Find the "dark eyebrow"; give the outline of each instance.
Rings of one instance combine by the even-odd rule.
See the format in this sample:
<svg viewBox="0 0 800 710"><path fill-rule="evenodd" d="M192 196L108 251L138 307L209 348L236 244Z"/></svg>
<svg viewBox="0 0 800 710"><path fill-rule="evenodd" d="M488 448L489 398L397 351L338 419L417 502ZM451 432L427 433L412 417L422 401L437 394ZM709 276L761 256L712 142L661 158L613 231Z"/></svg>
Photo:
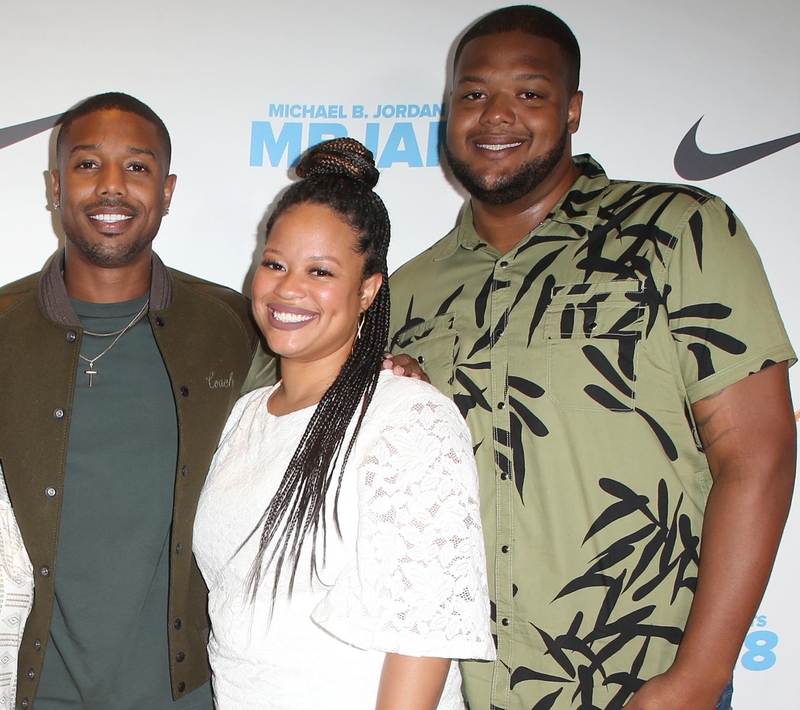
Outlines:
<svg viewBox="0 0 800 710"><path fill-rule="evenodd" d="M100 147L96 144L79 144L72 147L70 151L70 155L78 152L85 151L95 151Z"/></svg>
<svg viewBox="0 0 800 710"><path fill-rule="evenodd" d="M323 255L312 255L307 258L307 261L318 261L334 263L341 266L341 263L336 257ZM268 252L279 256L283 256L283 251L266 246L263 251L265 255Z"/></svg>
<svg viewBox="0 0 800 710"><path fill-rule="evenodd" d="M79 144L72 147L70 151L70 156L78 152L90 152L100 150L102 146L99 144ZM159 159L152 150L132 146L128 148L128 152L134 155L146 155L151 157L155 160Z"/></svg>
<svg viewBox="0 0 800 710"><path fill-rule="evenodd" d="M552 80L548 75L541 73L521 73L514 76L514 80L519 81L544 80L548 82L552 82ZM486 83L487 79L483 77L472 75L466 75L459 78L457 82L459 84L468 83L479 84Z"/></svg>
<svg viewBox="0 0 800 710"><path fill-rule="evenodd" d="M134 147L133 146L129 148L129 152L135 155L145 155L149 156L158 162L158 158L153 150Z"/></svg>

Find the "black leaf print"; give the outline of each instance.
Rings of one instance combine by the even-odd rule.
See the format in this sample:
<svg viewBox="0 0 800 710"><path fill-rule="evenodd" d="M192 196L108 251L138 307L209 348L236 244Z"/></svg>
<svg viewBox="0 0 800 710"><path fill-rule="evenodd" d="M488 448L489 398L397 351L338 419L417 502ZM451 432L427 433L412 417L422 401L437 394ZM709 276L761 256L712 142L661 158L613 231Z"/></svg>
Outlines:
<svg viewBox="0 0 800 710"><path fill-rule="evenodd" d="M621 317L615 322L610 330L611 333L618 334L625 334L631 336L635 336L635 331L626 331L625 329L641 318L643 314L643 310L641 306L635 306L630 309Z"/></svg>
<svg viewBox="0 0 800 710"><path fill-rule="evenodd" d="M725 333L709 328L690 326L677 328L672 331L675 334L689 335L704 340L726 352L737 355L742 354L746 351L747 347L745 343Z"/></svg>
<svg viewBox="0 0 800 710"><path fill-rule="evenodd" d="M704 379L714 374L714 368L710 349L705 345L701 343L690 343L687 348L695 358L697 364L698 376L698 380Z"/></svg>
<svg viewBox="0 0 800 710"><path fill-rule="evenodd" d="M458 383L463 386L477 405L487 411L491 411L491 407L484 396L485 389L478 387L462 369L457 368L455 372L455 378Z"/></svg>
<svg viewBox="0 0 800 710"><path fill-rule="evenodd" d="M511 435L509 431L495 427L493 427L493 437L496 442L501 445L506 447L510 447L511 443Z"/></svg>
<svg viewBox="0 0 800 710"><path fill-rule="evenodd" d="M492 336L491 329L487 329L484 334L477 338L470 352L467 357L468 360L472 358L476 353L490 345Z"/></svg>
<svg viewBox="0 0 800 710"><path fill-rule="evenodd" d="M518 400L509 395L509 403L514 410L521 418L525 423L528 428L536 437L545 437L549 432L543 422ZM521 436L515 439L520 445L522 440ZM514 439L512 439L512 444L514 443Z"/></svg>
<svg viewBox="0 0 800 710"><path fill-rule="evenodd" d="M581 698L581 703L580 707L586 710L602 710L593 704L593 675L591 669L585 666L581 666L578 670L579 684L577 689L573 696L574 700L579 694Z"/></svg>
<svg viewBox="0 0 800 710"><path fill-rule="evenodd" d="M477 405L473 397L459 393L455 393L453 396L453 400L460 412L462 417L466 419L470 410L472 410Z"/></svg>
<svg viewBox="0 0 800 710"><path fill-rule="evenodd" d="M728 219L728 228L730 236L735 236L737 229L737 220L735 215L728 205L726 203L725 207L725 211Z"/></svg>
<svg viewBox="0 0 800 710"><path fill-rule="evenodd" d="M402 347L408 344L409 340L402 340L401 337L406 331L415 327L425 322L423 318L413 318L412 316L414 301L414 297L412 296L409 301L404 326L397 332L392 340L392 345L395 346L399 344Z"/></svg>
<svg viewBox="0 0 800 710"><path fill-rule="evenodd" d="M655 530L657 523L648 523L643 527L636 531L610 544L601 554L603 554L616 546L631 546L649 536L654 530ZM615 515L615 520L620 518ZM606 513L605 512L599 517L601 517ZM584 541L589 538L585 538Z"/></svg>
<svg viewBox="0 0 800 710"><path fill-rule="evenodd" d="M511 375L508 378L508 382L509 388L514 389L532 399L536 399L542 396L545 392L544 388L537 384L531 381L521 377Z"/></svg>
<svg viewBox="0 0 800 710"><path fill-rule="evenodd" d="M563 687L543 697L530 709L533 710L551 710L554 706L558 698L563 691Z"/></svg>
<svg viewBox="0 0 800 710"><path fill-rule="evenodd" d="M575 311L573 304L568 304L563 310L561 315L560 330L561 337L565 339L571 338L574 331Z"/></svg>
<svg viewBox="0 0 800 710"><path fill-rule="evenodd" d="M583 612L578 611L571 624L567 634L568 637L577 637L577 635L583 620Z"/></svg>
<svg viewBox="0 0 800 710"><path fill-rule="evenodd" d="M565 634L555 639L559 647L565 651L572 651L579 654L584 658L589 661L603 673L602 662L597 655L584 640L574 635Z"/></svg>
<svg viewBox="0 0 800 710"><path fill-rule="evenodd" d="M658 496L657 500L658 510L658 522L663 526L667 526L668 514L668 491L666 481L661 479L658 485Z"/></svg>
<svg viewBox="0 0 800 710"><path fill-rule="evenodd" d="M521 682L532 680L544 681L548 682L567 683L570 679L542 673L526 667L520 666L515 669L511 675L510 687L513 691L514 686Z"/></svg>
<svg viewBox="0 0 800 710"><path fill-rule="evenodd" d="M606 626L622 592L624 573L615 579L613 584L608 587L606 594L598 614L594 627L596 629Z"/></svg>
<svg viewBox="0 0 800 710"><path fill-rule="evenodd" d="M503 335L508 324L509 313L507 309L500 318L494 330L491 335L491 339L490 344L492 348L495 345Z"/></svg>
<svg viewBox="0 0 800 710"><path fill-rule="evenodd" d="M641 683L641 681L638 681L638 677L643 667L646 656L646 653L650 643L650 638L646 638L640 651L633 663L631 668L631 672L638 682ZM634 690L638 690L637 686Z"/></svg>
<svg viewBox="0 0 800 710"><path fill-rule="evenodd" d="M668 532L665 526L661 526L643 549L639 561L630 576L626 585L625 590L629 589L638 579L644 572L653 560L665 542Z"/></svg>
<svg viewBox="0 0 800 710"><path fill-rule="evenodd" d="M703 266L703 220L699 211L694 213L689 219L688 222L692 238L694 243L696 256L699 268L702 272Z"/></svg>
<svg viewBox="0 0 800 710"><path fill-rule="evenodd" d="M444 315L450 311L452 303L462 292L464 288L464 284L460 285L450 296L445 299L437 310L436 316Z"/></svg>
<svg viewBox="0 0 800 710"><path fill-rule="evenodd" d="M523 489L524 485L526 467L525 466L525 456L524 447L522 444L522 425L518 417L512 414L510 418L511 428L510 434L511 442L511 446L514 468L514 480L521 502L524 503Z"/></svg>
<svg viewBox="0 0 800 710"><path fill-rule="evenodd" d="M694 535L691 528L691 519L685 514L680 516L679 525L680 540L684 547L685 554L689 555L692 562L699 565L699 555L698 548L700 540L698 536Z"/></svg>
<svg viewBox="0 0 800 710"><path fill-rule="evenodd" d="M637 495L633 497L625 499L611 505L602 512L592 525L583 540L584 543L598 532L612 523L629 515L638 510L645 510L650 500L645 496Z"/></svg>
<svg viewBox="0 0 800 710"><path fill-rule="evenodd" d="M670 320L690 317L717 320L722 320L728 318L732 312L731 308L719 303L703 303L690 305L668 314Z"/></svg>
<svg viewBox="0 0 800 710"><path fill-rule="evenodd" d="M497 465L503 473L510 474L511 472L511 464L507 456L501 452L497 451L495 453L495 461Z"/></svg>
<svg viewBox="0 0 800 710"><path fill-rule="evenodd" d="M512 305L511 310L517 305L528 292L535 281L546 269L550 267L559 255L566 249L566 244L560 248L553 251L540 259L528 273L524 278Z"/></svg>
<svg viewBox="0 0 800 710"><path fill-rule="evenodd" d="M652 579L642 585L634 591L632 597L634 601L640 601L643 599L661 584L673 570L677 567L679 560L677 559L665 567L659 569ZM665 543L670 539L668 533Z"/></svg>
<svg viewBox="0 0 800 710"><path fill-rule="evenodd" d="M612 395L600 386L591 384L584 387L584 392L591 398L599 404L611 411L622 412L631 412L632 408L623 404Z"/></svg>
<svg viewBox="0 0 800 710"><path fill-rule="evenodd" d="M593 587L608 587L613 583L614 578L605 575L597 574L585 574L573 580L563 587L559 593L554 597L554 601L580 590Z"/></svg>
<svg viewBox="0 0 800 710"><path fill-rule="evenodd" d="M675 461L678 457L678 453L674 443L667 433L656 421L653 417L643 410L636 408L635 411L646 421L653 431L658 439L666 455L671 461Z"/></svg>
<svg viewBox="0 0 800 710"><path fill-rule="evenodd" d="M625 382L605 356L595 345L587 345L582 348L582 350L588 360L603 377L623 395L630 398L634 398L634 393L631 387Z"/></svg>
<svg viewBox="0 0 800 710"><path fill-rule="evenodd" d="M552 290L556 283L555 277L549 274L543 282L539 297L535 307L528 334L527 345L530 346L534 332L543 317L547 307L552 299Z"/></svg>
<svg viewBox="0 0 800 710"><path fill-rule="evenodd" d="M573 679L576 674L575 668L558 643L543 630L532 624L540 635L549 653L562 669L566 673Z"/></svg>
<svg viewBox="0 0 800 710"><path fill-rule="evenodd" d="M632 544L626 545L614 545L610 547L603 553L595 557L595 563L589 568L588 573L593 573L608 570L631 555L636 550Z"/></svg>
<svg viewBox="0 0 800 710"><path fill-rule="evenodd" d="M606 637L618 635L631 637L631 630L642 625L640 623L649 618L655 610L655 605L648 605L634 610L624 615L615 621L597 629L589 633L587 637L587 641L594 641Z"/></svg>
<svg viewBox="0 0 800 710"><path fill-rule="evenodd" d="M484 328L486 311L488 303L488 299L492 283L492 277L490 274L477 296L474 303L475 313L475 321L478 328Z"/></svg>
<svg viewBox="0 0 800 710"><path fill-rule="evenodd" d="M631 381L635 381L634 365L636 340L632 338L625 338L620 341L618 347L618 358L617 363L619 368L623 375Z"/></svg>

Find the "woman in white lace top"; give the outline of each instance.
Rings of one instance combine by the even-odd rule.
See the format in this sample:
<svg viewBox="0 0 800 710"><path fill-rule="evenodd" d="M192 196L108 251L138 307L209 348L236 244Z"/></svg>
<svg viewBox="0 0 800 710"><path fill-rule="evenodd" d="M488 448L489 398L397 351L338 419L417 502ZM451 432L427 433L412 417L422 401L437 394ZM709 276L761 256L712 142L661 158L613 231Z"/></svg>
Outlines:
<svg viewBox="0 0 800 710"><path fill-rule="evenodd" d="M393 710L456 710L463 708L456 658L489 659L494 657L475 465L469 433L454 404L428 384L380 370L381 354L387 339L389 299L386 266L390 222L383 203L372 190L378 178L371 153L353 139L337 139L312 148L296 169L302 180L286 191L268 222L264 258L253 283L253 313L272 350L280 357L281 383L243 396L229 418L202 494L195 523L194 550L208 585L212 628L209 648L217 710L335 708Z"/></svg>

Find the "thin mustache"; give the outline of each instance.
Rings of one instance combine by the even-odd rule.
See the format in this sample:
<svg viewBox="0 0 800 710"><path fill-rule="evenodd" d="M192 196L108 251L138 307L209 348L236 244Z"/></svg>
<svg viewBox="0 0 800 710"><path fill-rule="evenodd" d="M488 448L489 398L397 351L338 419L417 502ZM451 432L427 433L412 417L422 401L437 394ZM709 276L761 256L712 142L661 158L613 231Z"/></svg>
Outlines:
<svg viewBox="0 0 800 710"><path fill-rule="evenodd" d="M4 148L48 130L56 126L62 118L64 114L58 114L51 116L11 126L0 128L0 149Z"/></svg>
<svg viewBox="0 0 800 710"><path fill-rule="evenodd" d="M111 198L102 198L91 205L84 208L84 212L87 213L98 208L117 208L121 207L131 212L134 216L139 214L139 210L134 206L124 200Z"/></svg>

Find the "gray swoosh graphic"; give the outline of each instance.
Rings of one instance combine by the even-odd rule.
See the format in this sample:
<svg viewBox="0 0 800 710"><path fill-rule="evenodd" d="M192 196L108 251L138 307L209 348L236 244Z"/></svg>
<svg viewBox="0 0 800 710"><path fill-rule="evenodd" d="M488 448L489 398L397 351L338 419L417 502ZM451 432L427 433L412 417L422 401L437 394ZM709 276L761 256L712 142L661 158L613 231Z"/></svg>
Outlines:
<svg viewBox="0 0 800 710"><path fill-rule="evenodd" d="M737 169L785 149L800 142L800 133L795 134L758 144L722 153L706 153L697 146L696 136L698 127L704 117L701 117L687 133L677 148L674 158L674 169L684 179L696 181L709 179Z"/></svg>
<svg viewBox="0 0 800 710"><path fill-rule="evenodd" d="M51 116L24 123L2 128L0 128L0 149L4 148L16 143L53 128L60 120L63 114L58 114Z"/></svg>

